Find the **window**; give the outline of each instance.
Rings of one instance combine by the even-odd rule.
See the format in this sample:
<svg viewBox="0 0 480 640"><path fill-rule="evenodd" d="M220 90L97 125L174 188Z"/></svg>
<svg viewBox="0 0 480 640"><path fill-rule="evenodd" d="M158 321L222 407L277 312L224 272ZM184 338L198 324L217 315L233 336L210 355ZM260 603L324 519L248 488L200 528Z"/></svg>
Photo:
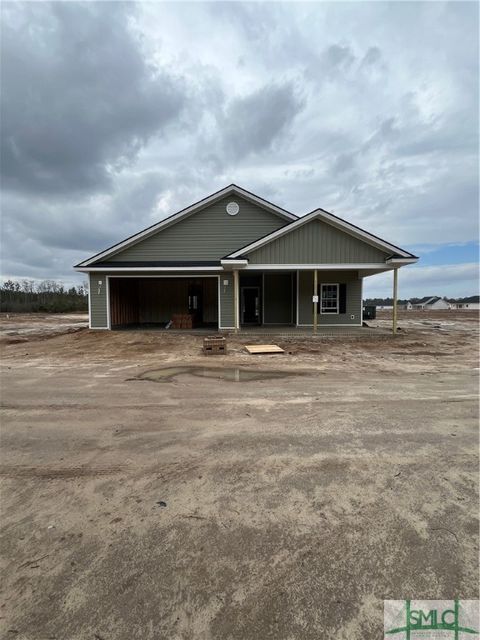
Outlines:
<svg viewBox="0 0 480 640"><path fill-rule="evenodd" d="M320 312L323 314L339 314L339 284L321 284L321 294L320 301L321 299Z"/></svg>

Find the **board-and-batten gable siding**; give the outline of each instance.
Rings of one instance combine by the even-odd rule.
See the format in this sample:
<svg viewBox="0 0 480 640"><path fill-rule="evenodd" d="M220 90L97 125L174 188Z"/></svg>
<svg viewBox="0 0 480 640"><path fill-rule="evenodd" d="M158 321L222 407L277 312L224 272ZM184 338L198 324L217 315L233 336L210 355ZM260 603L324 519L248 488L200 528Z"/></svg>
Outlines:
<svg viewBox="0 0 480 640"><path fill-rule="evenodd" d="M318 276L319 294L321 290L321 284L346 284L346 310L344 314L321 314L319 308L318 319L318 325L360 325L362 317L362 279L358 277L358 271L319 271ZM299 325L307 325L311 326L313 323L313 303L312 301L314 276L312 271L300 271L298 277L298 313ZM354 318L350 318L353 314Z"/></svg>
<svg viewBox="0 0 480 640"><path fill-rule="evenodd" d="M389 254L363 241L320 220L313 220L259 248L248 253L249 264L340 264L375 263L384 262Z"/></svg>
<svg viewBox="0 0 480 640"><path fill-rule="evenodd" d="M286 224L287 220L233 194L169 226L104 260L110 262L124 261L195 260L219 260L236 249L246 245L278 229ZM227 215L226 206L231 201L238 202L240 209L236 216Z"/></svg>

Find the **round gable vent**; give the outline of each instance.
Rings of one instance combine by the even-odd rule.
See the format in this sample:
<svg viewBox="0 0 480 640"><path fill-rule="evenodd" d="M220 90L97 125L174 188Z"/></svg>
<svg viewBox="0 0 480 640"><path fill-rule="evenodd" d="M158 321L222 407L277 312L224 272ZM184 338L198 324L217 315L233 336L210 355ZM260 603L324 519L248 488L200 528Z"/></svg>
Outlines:
<svg viewBox="0 0 480 640"><path fill-rule="evenodd" d="M239 206L237 202L233 201L232 201L228 203L226 207L226 211L229 215L234 216L238 214L239 212Z"/></svg>

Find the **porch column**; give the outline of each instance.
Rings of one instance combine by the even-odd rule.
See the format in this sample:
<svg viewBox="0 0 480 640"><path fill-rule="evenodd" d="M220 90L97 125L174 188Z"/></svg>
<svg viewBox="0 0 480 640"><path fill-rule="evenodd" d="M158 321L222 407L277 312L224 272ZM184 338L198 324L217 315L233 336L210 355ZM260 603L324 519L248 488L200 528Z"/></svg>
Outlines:
<svg viewBox="0 0 480 640"><path fill-rule="evenodd" d="M235 333L238 333L239 325L239 273L237 269L233 269L233 285L234 289L233 293L234 307L234 329Z"/></svg>
<svg viewBox="0 0 480 640"><path fill-rule="evenodd" d="M314 276L313 281L314 281L313 290L313 333L315 334L317 333L318 311L318 272L315 268L314 272Z"/></svg>
<svg viewBox="0 0 480 640"><path fill-rule="evenodd" d="M397 333L397 306L398 284L398 268L393 269L393 303L392 326L392 331L394 335Z"/></svg>

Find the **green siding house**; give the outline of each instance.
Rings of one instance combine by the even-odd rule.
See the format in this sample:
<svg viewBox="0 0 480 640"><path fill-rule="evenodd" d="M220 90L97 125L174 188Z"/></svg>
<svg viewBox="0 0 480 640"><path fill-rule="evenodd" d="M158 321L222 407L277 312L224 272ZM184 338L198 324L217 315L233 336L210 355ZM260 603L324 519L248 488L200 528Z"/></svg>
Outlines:
<svg viewBox="0 0 480 640"><path fill-rule="evenodd" d="M218 192L76 265L75 269L89 274L89 316L91 329L113 329L131 325L164 326L175 316L189 316L194 325L229 330L258 325L313 326L362 326L362 278L393 269L395 283L398 268L418 261L416 256L321 209L299 217L235 185L231 185Z"/></svg>

